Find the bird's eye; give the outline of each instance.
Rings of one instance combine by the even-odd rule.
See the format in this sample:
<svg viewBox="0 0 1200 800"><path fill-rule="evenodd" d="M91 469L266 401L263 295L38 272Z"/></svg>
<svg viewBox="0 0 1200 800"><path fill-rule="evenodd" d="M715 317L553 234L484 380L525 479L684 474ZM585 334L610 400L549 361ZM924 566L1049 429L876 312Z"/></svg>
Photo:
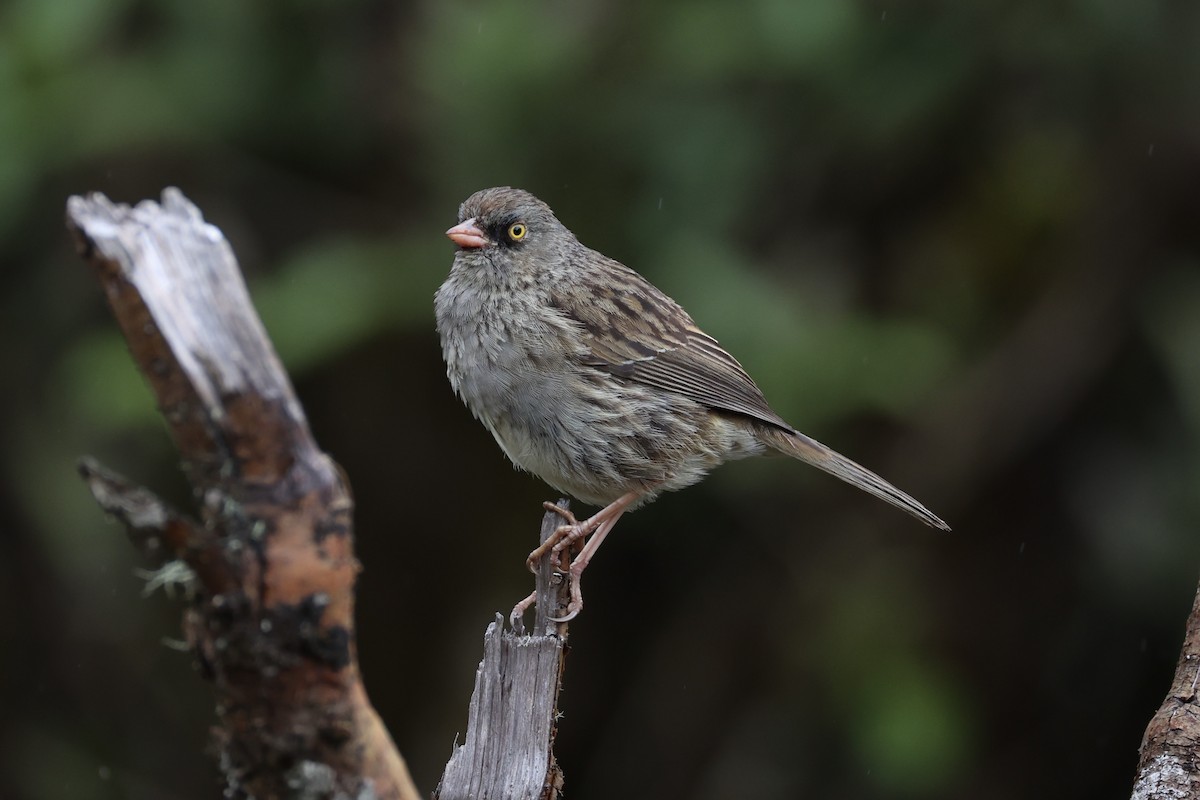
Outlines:
<svg viewBox="0 0 1200 800"><path fill-rule="evenodd" d="M523 223L518 222L508 226L507 233L510 239L514 241L521 241L527 234L527 226Z"/></svg>

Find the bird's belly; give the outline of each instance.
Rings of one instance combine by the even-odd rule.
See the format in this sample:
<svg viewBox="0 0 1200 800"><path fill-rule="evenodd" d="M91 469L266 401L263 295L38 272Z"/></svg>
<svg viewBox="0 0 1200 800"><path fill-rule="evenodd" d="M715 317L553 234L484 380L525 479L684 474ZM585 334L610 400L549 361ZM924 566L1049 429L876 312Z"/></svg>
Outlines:
<svg viewBox="0 0 1200 800"><path fill-rule="evenodd" d="M525 427L507 424L503 419L487 426L493 434L498 444L514 465L537 476L555 489L583 501L597 505L605 505L624 492L612 490L615 482L611 476L597 474L593 472L582 472L575 468L570 457L571 443L565 440L551 441Z"/></svg>
<svg viewBox="0 0 1200 800"><path fill-rule="evenodd" d="M489 404L493 413L480 416L503 451L515 465L536 475L556 489L588 503L604 505L640 485L628 464L621 464L612 444L625 434L600 408L579 408L578 398L566 387L561 376L550 378L518 375L501 401Z"/></svg>
<svg viewBox="0 0 1200 800"><path fill-rule="evenodd" d="M762 446L746 426L716 415L690 400L632 384L615 383L610 376L568 370L554 379L525 380L510 393L502 412L483 420L507 456L519 467L537 475L553 487L586 502L603 506L630 491L646 492L647 498L696 483L721 462L761 452Z"/></svg>

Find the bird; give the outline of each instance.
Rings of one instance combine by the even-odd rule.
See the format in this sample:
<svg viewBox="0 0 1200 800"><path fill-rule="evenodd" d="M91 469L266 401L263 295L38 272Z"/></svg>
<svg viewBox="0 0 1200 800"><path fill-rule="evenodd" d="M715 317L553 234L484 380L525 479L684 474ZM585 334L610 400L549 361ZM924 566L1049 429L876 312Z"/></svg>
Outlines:
<svg viewBox="0 0 1200 800"><path fill-rule="evenodd" d="M436 325L451 387L516 467L534 474L557 490L602 509L582 522L569 511L547 502L546 508L563 516L564 524L526 559L530 567L548 552L560 561L571 587L565 615L550 618L565 623L584 608L580 577L621 516L667 492L692 486L723 462L773 451L804 461L905 511L932 528L950 531L950 526L915 499L866 468L795 429L772 409L744 367L665 293L629 267L582 244L545 203L526 190L504 186L478 190L461 204L456 223L445 233L457 247L449 274L435 294ZM534 602L533 594L513 607L513 622ZM572 544L586 541L568 567Z"/></svg>

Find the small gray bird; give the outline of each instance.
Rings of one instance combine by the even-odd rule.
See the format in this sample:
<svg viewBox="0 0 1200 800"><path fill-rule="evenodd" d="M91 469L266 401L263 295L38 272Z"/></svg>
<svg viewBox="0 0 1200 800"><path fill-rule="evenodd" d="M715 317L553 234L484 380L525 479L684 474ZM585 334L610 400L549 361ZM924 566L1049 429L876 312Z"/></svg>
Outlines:
<svg viewBox="0 0 1200 800"><path fill-rule="evenodd" d="M499 187L476 192L459 207L458 223L445 233L458 247L448 278L435 294L436 318L450 383L476 418L484 424L513 464L540 477L554 488L603 509L580 523L569 512L546 504L568 520L552 538L528 556L530 565L549 550L558 559L580 538L591 537L569 567L571 599L562 621L575 617L582 608L581 574L620 515L666 492L694 484L723 462L775 450L813 465L904 510L932 527L949 531L949 526L916 500L868 470L794 429L769 407L761 391L735 358L698 327L679 305L633 270L581 244L542 201L520 188ZM532 604L532 596L516 605L514 617Z"/></svg>

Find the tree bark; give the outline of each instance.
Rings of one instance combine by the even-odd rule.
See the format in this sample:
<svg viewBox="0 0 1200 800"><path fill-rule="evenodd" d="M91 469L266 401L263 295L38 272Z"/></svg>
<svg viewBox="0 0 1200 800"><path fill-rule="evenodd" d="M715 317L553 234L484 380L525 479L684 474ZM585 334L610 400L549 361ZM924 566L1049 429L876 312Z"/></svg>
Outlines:
<svg viewBox="0 0 1200 800"><path fill-rule="evenodd" d="M1135 800L1200 800L1200 704L1197 697L1197 687L1200 682L1200 587L1198 589L1191 612L1187 620L1184 642L1171 688L1163 703L1148 725L1141 745L1137 776L1131 797Z"/></svg>
<svg viewBox="0 0 1200 800"><path fill-rule="evenodd" d="M418 797L403 760L369 702L358 671L353 620L354 584L359 567L353 552L352 499L343 473L317 446L288 379L255 312L228 242L177 189L166 189L161 203L143 202L135 208L114 204L100 194L69 199L67 217L82 256L92 265L137 364L153 390L195 494L198 520L172 509L146 489L135 487L89 460L80 469L99 504L126 524L131 539L159 565L183 562L194 576L183 626L190 649L215 688L218 723L215 733L225 797L383 798L406 800Z"/></svg>

